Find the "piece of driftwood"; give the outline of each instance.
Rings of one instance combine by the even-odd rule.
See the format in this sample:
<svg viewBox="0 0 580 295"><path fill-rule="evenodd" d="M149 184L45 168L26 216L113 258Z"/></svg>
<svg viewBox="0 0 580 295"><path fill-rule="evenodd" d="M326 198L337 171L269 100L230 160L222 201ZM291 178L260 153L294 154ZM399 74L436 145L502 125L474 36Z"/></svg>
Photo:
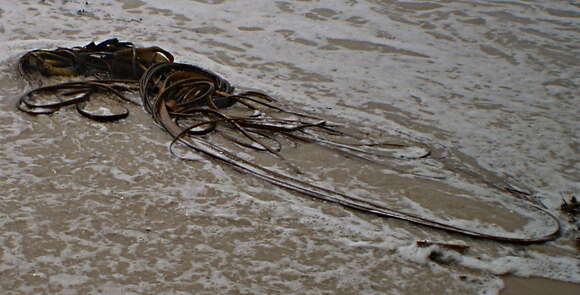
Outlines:
<svg viewBox="0 0 580 295"><path fill-rule="evenodd" d="M452 250L457 252L463 254L469 249L469 246L461 244L455 243L444 242L440 242L425 240L420 240L416 242L416 245L421 248L425 248L434 245L438 246L442 248Z"/></svg>

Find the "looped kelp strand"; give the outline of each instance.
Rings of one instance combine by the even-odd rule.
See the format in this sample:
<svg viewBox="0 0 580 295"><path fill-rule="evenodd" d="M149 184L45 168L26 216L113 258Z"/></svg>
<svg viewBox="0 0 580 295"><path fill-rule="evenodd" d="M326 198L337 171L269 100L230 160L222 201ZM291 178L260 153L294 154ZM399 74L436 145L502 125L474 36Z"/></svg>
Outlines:
<svg viewBox="0 0 580 295"><path fill-rule="evenodd" d="M126 93L138 90L142 106L152 117L154 121L173 137L169 151L179 158L188 159L175 153L174 146L179 144L273 184L302 194L380 216L395 218L426 226L479 238L516 243L529 243L542 242L554 239L560 230L559 220L547 211L533 203L527 202L530 208L544 215L555 224L549 233L533 236L513 236L489 234L390 208L384 205L361 197L324 188L309 181L292 176L302 173L294 164L283 156L283 139L293 143L304 142L313 144L379 165L378 159L409 161L430 157L431 151L427 145L419 143L410 145L399 143L365 142L347 143L339 141L333 137L359 138L318 117L286 109L279 104L277 100L264 93L252 90L238 91L224 78L208 70L192 65L173 62L173 55L158 47L137 48L132 43L109 39L98 44L92 43L82 47L60 48L53 50L35 50L25 54L19 61L19 69L23 77L30 81L33 75L50 76L93 76L101 79L64 83L36 88L22 95L18 101L18 109L29 114L51 114L64 107L74 105L80 114L90 119L100 121L115 121L128 117L129 109L114 114L96 114L89 112L86 108L95 93L105 93L121 101L138 104L126 97ZM268 153L280 160L293 174L274 171L239 156L234 152L208 139L210 134L224 139L244 149ZM394 155L388 151L402 151L412 148L425 151L411 155ZM506 194L512 194L509 190L493 184L489 186ZM43 95L53 97L49 102L40 102L35 99Z"/></svg>

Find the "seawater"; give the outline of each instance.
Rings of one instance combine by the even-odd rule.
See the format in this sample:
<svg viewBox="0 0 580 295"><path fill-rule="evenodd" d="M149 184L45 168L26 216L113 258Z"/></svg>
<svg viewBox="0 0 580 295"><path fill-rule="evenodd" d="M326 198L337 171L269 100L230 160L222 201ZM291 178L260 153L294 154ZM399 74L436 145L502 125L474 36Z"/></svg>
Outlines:
<svg viewBox="0 0 580 295"><path fill-rule="evenodd" d="M5 294L262 294L266 293L315 294L415 294L419 293L492 294L501 291L505 276L536 277L580 283L578 252L574 241L578 229L558 210L563 196L580 195L579 120L580 48L580 6L571 1L324 1L182 1L0 1L0 150L0 289ZM491 231L522 227L529 232L545 230L544 220L527 214L518 201L473 184L442 164L446 160L505 181L530 193L562 222L562 234L555 242L525 247L472 239L352 211L277 188L202 157L188 163L172 157L166 148L170 140L140 108L133 107L129 119L111 125L87 121L68 108L50 116L32 117L14 110L15 101L28 87L16 73L17 58L31 49L81 45L114 37L143 46L158 45L175 54L177 61L199 65L221 74L236 85L264 90L293 107L319 114L393 140L399 137L425 142L439 150L438 157L418 163L390 163L392 169L379 169L307 146L288 148L291 157L309 169L308 176L325 186L379 200L393 207ZM471 246L465 255L433 247L417 248L415 242L421 239L462 243ZM429 177L401 177L397 171Z"/></svg>

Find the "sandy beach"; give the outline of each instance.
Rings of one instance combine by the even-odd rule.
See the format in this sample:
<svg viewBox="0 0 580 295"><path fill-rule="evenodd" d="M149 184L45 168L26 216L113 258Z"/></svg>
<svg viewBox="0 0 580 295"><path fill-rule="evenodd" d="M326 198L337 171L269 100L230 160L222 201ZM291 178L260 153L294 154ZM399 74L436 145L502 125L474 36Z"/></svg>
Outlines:
<svg viewBox="0 0 580 295"><path fill-rule="evenodd" d="M0 290L2 294L537 294L578 294L580 289L579 222L561 210L562 200L580 196L580 89L580 6L569 1L453 1L327 0L311 1L175 0L15 1L0 0L0 151ZM171 139L141 106L126 104L131 115L115 123L100 123L80 116L73 107L63 108L53 114L32 116L16 110L17 98L32 87L17 72L18 59L29 50L79 46L112 38L133 42L138 47L158 46L174 54L176 62L193 64L215 72L239 89L258 89L273 96L283 107L317 116L359 135L363 140L392 143L386 158L373 163L315 144L286 139L281 141L283 155L304 173L297 175L278 158L211 137L242 158L330 190L356 196L401 211L478 232L511 237L540 237L560 227L559 235L551 241L526 245L479 239L354 210L276 186L193 151L180 150L194 161L179 160L168 149ZM504 186L525 193L521 199L504 191ZM45 83L82 78L46 78ZM467 250L448 249L443 244L459 245ZM425 240L436 242L424 248L416 242Z"/></svg>

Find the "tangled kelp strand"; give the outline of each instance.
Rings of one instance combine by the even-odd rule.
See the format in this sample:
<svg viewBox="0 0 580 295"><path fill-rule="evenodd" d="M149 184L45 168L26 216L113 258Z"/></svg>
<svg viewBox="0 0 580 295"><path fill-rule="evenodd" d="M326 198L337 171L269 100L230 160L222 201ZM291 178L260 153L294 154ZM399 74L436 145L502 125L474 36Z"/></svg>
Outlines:
<svg viewBox="0 0 580 295"><path fill-rule="evenodd" d="M97 93L112 94L118 99L134 104L138 104L128 98L122 93L136 90L135 87L139 79L148 68L155 63L163 62L172 63L174 58L170 53L158 47L136 48L131 42L121 42L116 39L110 39L97 44L92 42L83 47L63 48L58 48L54 50L34 50L27 53L19 59L18 68L21 75L32 84L42 85L42 80L34 76L65 76L69 77L86 76L93 76L101 79L78 82L69 82L36 88L22 95L18 101L18 108L22 111L32 114L51 114L63 107L74 104L81 115L97 121L113 121L125 118L129 115L129 110L124 107L122 112L114 114L101 115L88 112L85 107L89 102L92 95ZM57 102L35 103L33 98L52 93Z"/></svg>
<svg viewBox="0 0 580 295"><path fill-rule="evenodd" d="M171 153L181 158L186 158L175 153L174 146L178 143L278 186L316 198L385 217L392 217L422 225L485 239L518 243L542 242L554 239L560 230L558 219L535 203L527 202L530 208L547 216L555 225L549 233L530 237L517 237L489 234L389 208L376 202L360 197L331 190L286 174L262 167L209 140L204 136L213 133L241 147L270 153L279 159L295 173L300 173L299 169L282 155L283 144L277 137L283 137L293 141L309 142L377 164L377 158L388 158L402 160L415 160L430 156L430 150L423 144L412 145L374 142L344 143L322 135L358 138L315 116L286 109L278 105L275 99L259 91L237 91L229 82L213 72L193 65L173 62L173 55L158 47L137 48L131 43L111 39L97 44L91 43L83 47L63 48L52 50L34 50L24 55L19 61L19 69L23 77L32 82L36 73L45 76L93 76L99 79L80 82L70 82L36 88L22 95L17 103L19 109L30 114L52 114L64 106L75 105L81 115L97 121L114 121L124 118L129 114L128 109L115 114L96 115L85 110L94 93L106 93L119 100L137 104L123 94L138 90L142 105L156 123L174 138L170 146ZM415 148L425 151L414 155L391 155L386 150L401 150ZM36 102L34 97L49 94L57 98L49 102ZM492 183L490 187L507 194L515 193Z"/></svg>
<svg viewBox="0 0 580 295"><path fill-rule="evenodd" d="M129 110L125 107L121 105L124 110L121 113L101 115L92 113L86 110L85 106L89 102L92 95L98 93L103 93L112 94L123 101L138 105L138 104L124 95L123 92L132 91L132 89L125 84L136 82L128 80L94 80L83 82L71 82L58 84L36 88L22 95L17 103L18 109L29 114L51 114L63 107L75 104L78 112L84 116L97 121L105 121L107 122L119 120L125 118L129 115ZM42 103L35 102L35 97L40 96L49 92L57 101Z"/></svg>
<svg viewBox="0 0 580 295"><path fill-rule="evenodd" d="M111 78L138 80L151 65L161 62L173 62L174 58L170 53L158 47L137 48L130 42L121 42L116 39L109 39L97 44L92 42L83 47L63 48L58 48L54 50L34 50L27 53L19 59L18 67L21 74L28 80L34 80L33 75L38 73L44 76L105 76Z"/></svg>

